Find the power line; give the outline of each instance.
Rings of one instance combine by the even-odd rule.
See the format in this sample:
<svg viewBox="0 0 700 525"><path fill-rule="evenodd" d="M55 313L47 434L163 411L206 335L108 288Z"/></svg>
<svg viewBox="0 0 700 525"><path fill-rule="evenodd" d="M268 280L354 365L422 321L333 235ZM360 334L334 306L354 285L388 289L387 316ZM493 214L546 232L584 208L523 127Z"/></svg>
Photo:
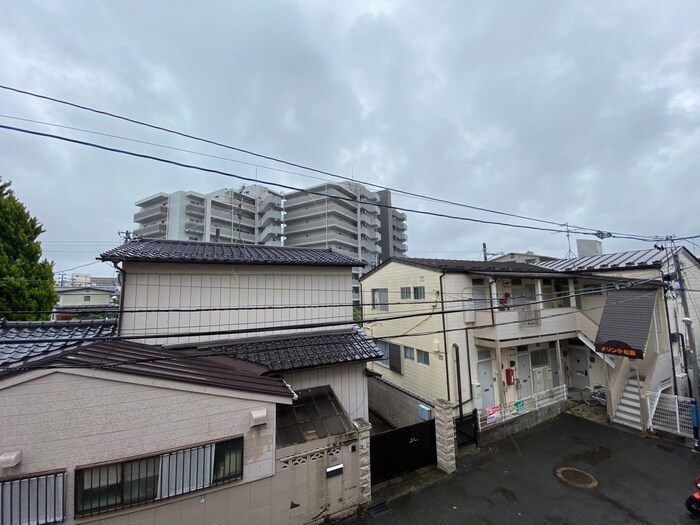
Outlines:
<svg viewBox="0 0 700 525"><path fill-rule="evenodd" d="M181 356L165 356L157 358L144 358L99 365L77 365L73 366L63 365L54 366L37 364L37 365L8 366L0 367L0 371L6 372L11 371L17 372L38 369L67 369L74 368L95 369L114 368L127 365L161 361L172 361L190 359L226 356L226 351L203 354L185 354ZM521 320L515 320L481 326L469 326L443 330L436 330L413 334L406 333L375 338L380 340L431 335L457 331L468 331L519 324ZM77 341L73 339L66 342L77 343L77 349L86 344L96 342L105 342L118 340L149 339L160 337L164 338L173 336L154 335L142 336L119 336L99 337ZM550 318L562 317L579 313L598 310L607 305L599 305L590 308L553 314ZM192 344L194 348L199 344L205 343L210 347L218 343L222 346L235 345L242 342L234 340L212 340ZM226 331L225 334L232 334L249 333L251 330ZM295 345L288 347L280 347L279 350L293 350L299 346ZM177 337L191 337L197 334L176 334ZM626 299L615 302L614 304L622 304L633 299ZM308 332L303 335L313 337L315 332ZM56 339L52 339L47 342L65 342ZM442 311L435 311L433 315L442 314ZM0 344L7 344L7 341L0 340ZM445 314L459 312L444 311ZM347 322L341 324L356 324L353 322ZM311 344L310 347L322 345ZM300 329L300 325L292 328ZM654 291L649 293L655 294L658 292ZM252 331L261 331L259 328Z"/></svg>
<svg viewBox="0 0 700 525"><path fill-rule="evenodd" d="M57 135L12 126L0 125L0 129L48 138L133 157L150 160L162 163L209 173L221 175L245 181L263 184L333 199L355 203L359 203L411 213L476 223L555 233L565 233L565 230L509 223L457 216L435 212L392 206L376 202L334 195L274 182L260 180L220 170L180 162L151 155L130 151ZM596 235L590 232L579 231L578 234Z"/></svg>
<svg viewBox="0 0 700 525"><path fill-rule="evenodd" d="M233 330L224 330L168 333L164 334L149 334L88 338L84 341L92 341L150 339L162 339L224 335L237 335L264 332L283 332L291 330L302 330L345 326L358 324L353 319L348 319L324 323L310 323L280 326L266 326ZM365 324L386 321L390 321L442 314L447 315L468 312L491 311L499 307L490 306L479 308L468 308L449 310L435 310L431 312L423 312L398 315L390 315L361 320ZM599 294L599 290L585 291L551 299L532 301L517 306L529 306L547 303L573 297ZM38 343L76 343L75 339L69 338L40 338L38 339L22 339L21 344ZM20 344L14 339L0 339L0 344ZM639 286L654 279L629 284L629 287ZM619 284L616 288L623 288ZM521 323L517 319L514 323ZM509 322L504 324L514 324Z"/></svg>
<svg viewBox="0 0 700 525"><path fill-rule="evenodd" d="M0 88L20 94L42 99L127 122L208 144L231 150L323 175L347 181L356 182L370 186L385 189L405 195L468 208L481 211L553 225L560 225L560 223L484 208L464 204L437 198L429 197L389 187L379 186L375 184L296 163L291 162L280 158L262 154L209 139L204 138L124 116L60 99L0 84Z"/></svg>
<svg viewBox="0 0 700 525"><path fill-rule="evenodd" d="M197 136L132 118L49 96L0 84L0 88L16 93L54 102L60 104L142 126L167 133L238 152L334 178L389 190L399 194L480 211L541 223L560 226L564 223L545 220L456 202L423 195L385 186L381 186L365 181L341 175L285 160L280 158L262 154L253 151ZM593 228L574 226L570 226L580 231L574 233L588 234L602 238L613 236L620 238L635 240L659 240L657 235L652 239L642 236L617 232L605 232ZM585 232L580 230L590 230Z"/></svg>

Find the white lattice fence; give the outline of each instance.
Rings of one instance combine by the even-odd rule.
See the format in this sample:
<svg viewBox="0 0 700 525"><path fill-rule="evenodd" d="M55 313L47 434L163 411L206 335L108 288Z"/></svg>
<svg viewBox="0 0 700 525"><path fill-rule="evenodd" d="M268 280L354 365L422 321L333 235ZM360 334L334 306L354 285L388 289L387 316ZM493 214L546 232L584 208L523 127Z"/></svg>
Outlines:
<svg viewBox="0 0 700 525"><path fill-rule="evenodd" d="M647 405L647 413L651 415L649 419L649 430L659 430L691 438L693 437L693 433L691 417L691 405L692 399L690 398L656 392L649 392L646 399Z"/></svg>

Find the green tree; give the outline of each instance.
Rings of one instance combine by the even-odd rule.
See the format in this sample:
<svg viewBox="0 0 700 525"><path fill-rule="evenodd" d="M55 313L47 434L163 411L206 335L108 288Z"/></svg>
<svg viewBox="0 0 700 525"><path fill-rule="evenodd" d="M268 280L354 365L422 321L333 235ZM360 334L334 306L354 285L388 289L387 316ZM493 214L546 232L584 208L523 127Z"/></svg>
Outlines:
<svg viewBox="0 0 700 525"><path fill-rule="evenodd" d="M40 320L49 318L49 314L35 313L17 313L22 311L34 312L51 311L57 300L57 295L54 289L53 272L53 263L45 259L40 261L42 253L40 244L36 239L44 231L40 222L29 214L23 203L19 202L10 187L11 183L0 178L0 316L12 320Z"/></svg>

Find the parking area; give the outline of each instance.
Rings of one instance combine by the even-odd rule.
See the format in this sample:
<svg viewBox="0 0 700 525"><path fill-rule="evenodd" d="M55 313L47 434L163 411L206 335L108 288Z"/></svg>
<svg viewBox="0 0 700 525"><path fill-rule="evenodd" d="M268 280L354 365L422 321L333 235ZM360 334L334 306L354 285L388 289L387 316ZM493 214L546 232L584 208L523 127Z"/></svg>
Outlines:
<svg viewBox="0 0 700 525"><path fill-rule="evenodd" d="M586 524L595 523L618 524L693 524L684 507L685 498L692 492L694 475L700 474L700 457L682 444L653 437L643 437L637 432L598 423L569 414L562 415L531 430L483 448L470 447L460 452L457 473L429 486L417 488L410 494L387 502L367 510L350 522L382 525L439 523L528 524Z"/></svg>

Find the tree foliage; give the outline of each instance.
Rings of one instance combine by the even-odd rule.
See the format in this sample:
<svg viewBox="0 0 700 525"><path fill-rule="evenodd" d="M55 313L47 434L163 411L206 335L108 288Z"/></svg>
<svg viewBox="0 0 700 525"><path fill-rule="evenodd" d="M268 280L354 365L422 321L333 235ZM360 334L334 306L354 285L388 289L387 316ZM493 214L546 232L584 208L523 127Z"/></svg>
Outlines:
<svg viewBox="0 0 700 525"><path fill-rule="evenodd" d="M57 295L54 289L53 272L53 264L47 260L40 260L42 253L40 244L36 239L44 231L40 222L29 214L23 203L19 202L10 187L11 183L0 178L0 316L12 320L40 320L49 318L49 314L41 314L35 312L52 310L57 300ZM23 311L32 313L17 313Z"/></svg>

